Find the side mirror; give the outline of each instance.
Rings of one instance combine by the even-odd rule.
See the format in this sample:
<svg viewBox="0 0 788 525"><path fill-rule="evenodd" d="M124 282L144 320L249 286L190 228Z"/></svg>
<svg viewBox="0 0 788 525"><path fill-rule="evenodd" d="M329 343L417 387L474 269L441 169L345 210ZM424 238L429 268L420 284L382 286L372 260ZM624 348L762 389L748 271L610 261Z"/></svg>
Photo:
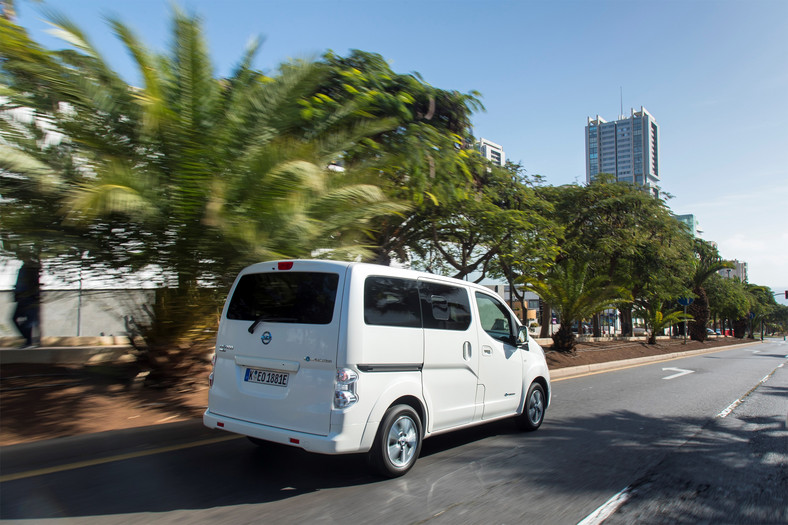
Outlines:
<svg viewBox="0 0 788 525"><path fill-rule="evenodd" d="M524 347L526 351L529 350L528 343L529 338L528 329L526 326L520 326L516 338L516 346L522 348Z"/></svg>

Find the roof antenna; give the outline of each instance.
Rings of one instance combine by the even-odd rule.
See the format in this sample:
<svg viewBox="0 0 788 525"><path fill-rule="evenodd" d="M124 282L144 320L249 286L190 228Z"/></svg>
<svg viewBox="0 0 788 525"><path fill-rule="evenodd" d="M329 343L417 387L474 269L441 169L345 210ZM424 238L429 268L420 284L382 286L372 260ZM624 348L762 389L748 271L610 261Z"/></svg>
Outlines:
<svg viewBox="0 0 788 525"><path fill-rule="evenodd" d="M620 86L620 117L618 117L622 119L624 118L623 109L623 88L624 87Z"/></svg>

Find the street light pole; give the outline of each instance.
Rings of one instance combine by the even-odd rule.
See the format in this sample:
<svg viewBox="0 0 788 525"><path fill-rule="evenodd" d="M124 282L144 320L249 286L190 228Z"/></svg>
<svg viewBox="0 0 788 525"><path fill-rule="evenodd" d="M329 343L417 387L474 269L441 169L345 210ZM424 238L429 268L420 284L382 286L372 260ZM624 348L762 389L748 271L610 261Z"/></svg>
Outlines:
<svg viewBox="0 0 788 525"><path fill-rule="evenodd" d="M687 336L687 318L686 320L687 313L687 306L685 303L684 308L684 328L683 333L684 331L684 337L683 344L686 344Z"/></svg>

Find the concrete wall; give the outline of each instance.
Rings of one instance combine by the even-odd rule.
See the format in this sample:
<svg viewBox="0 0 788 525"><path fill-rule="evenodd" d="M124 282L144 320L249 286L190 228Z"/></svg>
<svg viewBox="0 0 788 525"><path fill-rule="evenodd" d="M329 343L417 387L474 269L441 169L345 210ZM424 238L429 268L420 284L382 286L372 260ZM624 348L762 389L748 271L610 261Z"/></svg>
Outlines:
<svg viewBox="0 0 788 525"><path fill-rule="evenodd" d="M78 336L101 336L126 335L124 316L137 316L142 305L152 303L155 290L134 289L112 290L42 290L41 325L41 337ZM11 319L16 306L12 291L0 291L0 337L20 336Z"/></svg>

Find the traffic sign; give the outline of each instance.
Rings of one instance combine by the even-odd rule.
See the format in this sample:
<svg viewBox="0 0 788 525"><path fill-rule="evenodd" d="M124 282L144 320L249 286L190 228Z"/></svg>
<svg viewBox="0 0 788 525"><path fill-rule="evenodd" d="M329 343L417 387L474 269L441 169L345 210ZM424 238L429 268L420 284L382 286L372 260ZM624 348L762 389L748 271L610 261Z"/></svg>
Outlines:
<svg viewBox="0 0 788 525"><path fill-rule="evenodd" d="M688 306L693 303L694 299L689 297L683 297L678 299L678 303L682 306Z"/></svg>

